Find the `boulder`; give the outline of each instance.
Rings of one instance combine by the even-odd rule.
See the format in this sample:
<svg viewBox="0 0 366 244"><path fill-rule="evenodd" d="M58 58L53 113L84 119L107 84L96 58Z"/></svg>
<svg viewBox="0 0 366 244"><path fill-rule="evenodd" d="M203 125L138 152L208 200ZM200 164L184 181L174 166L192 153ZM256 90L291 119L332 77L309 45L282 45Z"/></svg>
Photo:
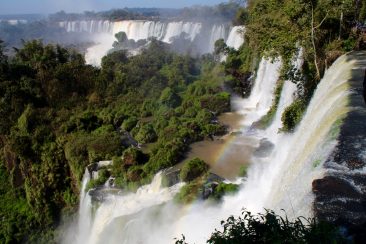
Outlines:
<svg viewBox="0 0 366 244"><path fill-rule="evenodd" d="M327 176L322 179L318 179L313 181L312 184L312 188L313 192L317 195L321 195L325 196L329 198L339 197L346 198L362 198L362 194L356 189L348 182L345 180L331 176Z"/></svg>

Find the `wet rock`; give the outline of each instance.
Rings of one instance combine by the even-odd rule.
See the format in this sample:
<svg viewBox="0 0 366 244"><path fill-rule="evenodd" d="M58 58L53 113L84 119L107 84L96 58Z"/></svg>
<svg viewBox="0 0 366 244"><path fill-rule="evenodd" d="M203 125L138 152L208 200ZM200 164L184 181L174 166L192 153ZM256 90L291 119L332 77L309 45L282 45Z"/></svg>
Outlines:
<svg viewBox="0 0 366 244"><path fill-rule="evenodd" d="M89 165L88 164L87 168L89 172L91 177L92 177L92 173L95 171L98 171L98 163L93 163Z"/></svg>
<svg viewBox="0 0 366 244"><path fill-rule="evenodd" d="M365 166L364 162L356 158L354 158L349 160L348 159L347 164L348 168L353 169L351 170L359 169L363 168Z"/></svg>
<svg viewBox="0 0 366 244"><path fill-rule="evenodd" d="M208 182L223 182L225 179L213 173L209 173L209 174L206 181L206 182L210 183Z"/></svg>
<svg viewBox="0 0 366 244"><path fill-rule="evenodd" d="M268 140L266 139L262 139L260 142L260 143L259 147L255 150L254 155L254 156L259 157L267 157L271 153L274 148L274 144Z"/></svg>
<svg viewBox="0 0 366 244"><path fill-rule="evenodd" d="M202 198L204 200L208 199L208 198L214 194L215 190L219 184L218 182L210 182L206 184L202 187L201 199Z"/></svg>
<svg viewBox="0 0 366 244"><path fill-rule="evenodd" d="M132 136L129 132L125 131L122 131L121 129L121 141L122 145L124 145L126 147L135 146L133 147L138 147L139 144L138 143Z"/></svg>
<svg viewBox="0 0 366 244"><path fill-rule="evenodd" d="M138 169L129 170L127 174L127 179L132 182L138 182L140 179L141 181L142 175L144 172L142 169L138 168Z"/></svg>
<svg viewBox="0 0 366 244"><path fill-rule="evenodd" d="M166 187L170 187L179 183L180 181L180 176L179 178L180 170L181 169L168 169L163 173L164 175L163 181L163 185Z"/></svg>
<svg viewBox="0 0 366 244"><path fill-rule="evenodd" d="M337 144L335 148L324 164L327 176L322 179L313 181L312 188L315 195L314 208L314 215L320 219L331 221L338 221L355 225L361 225L366 223L366 175L362 170L366 165L366 156L365 152L366 144L366 113L364 97L366 92L364 88L366 80L364 67L365 67L366 52L355 52L348 54L348 58L354 61L355 65L351 72L352 77L347 82L350 87L350 93L348 97L349 103L349 112L340 121L339 133L336 138Z"/></svg>
<svg viewBox="0 0 366 244"><path fill-rule="evenodd" d="M327 176L322 179L314 180L312 184L312 189L315 194L320 195L325 195L329 198L337 197L350 198L361 198L362 194L355 189L351 184L346 181L342 179L330 176Z"/></svg>
<svg viewBox="0 0 366 244"><path fill-rule="evenodd" d="M89 194L91 197L92 202L103 202L106 197L106 193L102 190L102 186L100 187L98 187L94 189L92 189L86 194Z"/></svg>
<svg viewBox="0 0 366 244"><path fill-rule="evenodd" d="M232 136L239 136L243 134L241 131L234 131L229 134Z"/></svg>

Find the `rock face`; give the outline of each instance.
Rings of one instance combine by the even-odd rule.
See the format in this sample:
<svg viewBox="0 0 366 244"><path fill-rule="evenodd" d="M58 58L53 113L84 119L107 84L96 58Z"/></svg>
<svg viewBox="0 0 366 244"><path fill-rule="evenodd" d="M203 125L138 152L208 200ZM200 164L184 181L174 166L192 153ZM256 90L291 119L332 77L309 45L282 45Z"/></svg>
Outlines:
<svg viewBox="0 0 366 244"><path fill-rule="evenodd" d="M254 155L254 156L259 157L265 157L269 156L271 152L272 152L274 148L274 144L270 142L270 141L266 139L262 139L260 142L260 143L259 147L255 150Z"/></svg>
<svg viewBox="0 0 366 244"><path fill-rule="evenodd" d="M365 226L366 220L366 122L366 107L364 99L365 92L364 87L366 60L366 52L356 52L348 55L350 59L356 61L356 68L352 70L352 78L348 83L350 87L349 106L350 110L344 119L340 128L340 133L338 137L338 143L335 149L326 162L324 166L327 172L324 178L313 181L312 188L315 195L314 207L315 215L321 219L336 222L346 226L350 225ZM357 235L363 235L362 232L358 231Z"/></svg>
<svg viewBox="0 0 366 244"><path fill-rule="evenodd" d="M165 171L164 172L164 186L169 187L170 187L180 182L180 176L179 178L180 173L180 169L174 168L170 168Z"/></svg>

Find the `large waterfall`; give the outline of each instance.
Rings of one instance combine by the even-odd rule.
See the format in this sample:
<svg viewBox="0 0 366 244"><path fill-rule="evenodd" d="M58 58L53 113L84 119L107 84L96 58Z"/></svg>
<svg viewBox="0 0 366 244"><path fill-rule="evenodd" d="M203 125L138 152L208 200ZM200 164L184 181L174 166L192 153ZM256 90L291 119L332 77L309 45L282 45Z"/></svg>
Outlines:
<svg viewBox="0 0 366 244"><path fill-rule="evenodd" d="M96 45L87 50L86 59L88 63L99 65L101 59L112 47L112 45L115 40L114 35L120 32L125 32L128 39L136 41L152 38L168 43L172 43L176 38L183 38L187 44L191 43L201 53L210 53L214 51L214 44L219 39L224 39L229 47L237 49L244 43L243 34L244 28L240 26L231 27L227 24L213 24L197 22L181 21L156 21L134 20L128 20L112 22L105 20L89 20L87 21L67 21L59 22L59 26L68 32L72 32L98 34L95 40Z"/></svg>
<svg viewBox="0 0 366 244"><path fill-rule="evenodd" d="M301 216L307 217L313 215L312 206L314 199L311 189L312 181L324 175L323 164L337 144L338 121L349 112L349 97L352 92L349 86L349 80L355 63L348 60L346 55L336 61L331 68L327 70L314 95L301 123L293 134L277 133L281 125L279 119L284 110L294 100L295 85L285 80L277 111L273 124L264 130L256 130L250 127L251 123L262 116L270 108L274 89L278 78L281 61L262 60L257 75L255 87L250 97L239 103L242 108L242 113L246 115L243 122L242 134L239 139L244 140L255 137L258 142L265 139L273 143L274 149L263 156L253 155L250 169L246 178L242 180L242 186L238 194L231 196L226 196L221 204L213 205L206 202L197 202L189 206L179 206L170 201L181 185L165 188L161 186L161 173L157 174L151 184L140 188L136 193L128 193L110 194L100 205L92 217L89 203L85 201L86 197L82 194L80 208L80 220L77 241L83 243L173 243L173 238L185 234L189 243L204 243L215 228L219 228L220 220L226 219L230 215L239 215L243 208L256 212L261 212L265 208L277 210L284 209L290 217ZM296 62L301 66L301 56ZM90 177L86 174L84 183ZM83 215L89 214L90 218Z"/></svg>

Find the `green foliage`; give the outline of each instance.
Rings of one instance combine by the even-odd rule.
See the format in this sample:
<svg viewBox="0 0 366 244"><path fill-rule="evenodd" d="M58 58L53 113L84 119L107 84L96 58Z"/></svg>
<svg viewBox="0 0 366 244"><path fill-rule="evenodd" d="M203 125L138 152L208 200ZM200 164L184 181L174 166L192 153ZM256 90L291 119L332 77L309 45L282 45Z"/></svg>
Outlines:
<svg viewBox="0 0 366 244"><path fill-rule="evenodd" d="M231 87L233 91L241 96L246 97L250 96L252 85L252 81L249 79L258 67L259 61L259 52L251 47L249 42L245 41L238 51L233 50L229 50L226 61L225 61L224 65L227 76L226 84Z"/></svg>
<svg viewBox="0 0 366 244"><path fill-rule="evenodd" d="M208 166L204 161L198 158L195 158L185 163L181 170L180 175L181 180L187 182L193 181L195 179L203 175L208 172L209 167Z"/></svg>
<svg viewBox="0 0 366 244"><path fill-rule="evenodd" d="M123 166L124 165L126 166L131 165L129 166L137 165L141 165L147 162L147 156L145 155L139 150L133 147L131 147L129 148L123 152L122 159Z"/></svg>
<svg viewBox="0 0 366 244"><path fill-rule="evenodd" d="M289 132L293 131L298 124L299 124L306 109L306 106L304 101L300 99L296 99L290 106L286 108L281 118L283 126L281 129L282 131Z"/></svg>
<svg viewBox="0 0 366 244"><path fill-rule="evenodd" d="M227 54L229 51L229 49L227 45L226 44L224 39L220 39L216 41L214 47L214 54L216 55Z"/></svg>
<svg viewBox="0 0 366 244"><path fill-rule="evenodd" d="M30 231L32 226L34 226L37 222L36 217L33 213L31 208L28 204L23 193L20 197L16 195L20 193L11 186L9 177L11 176L6 172L6 170L1 161L0 172L0 178L1 182L0 187L1 196L0 201L0 215L2 220L0 223L0 243L14 243L23 241L22 231Z"/></svg>
<svg viewBox="0 0 366 244"><path fill-rule="evenodd" d="M230 183L228 184L221 182L220 182L218 186L214 189L213 194L209 197L219 201L223 196L228 194L232 194L236 193L239 189L239 186L235 184Z"/></svg>
<svg viewBox="0 0 366 244"><path fill-rule="evenodd" d="M126 42L124 41L128 40L127 34L124 32L119 32L115 34L115 38L116 38L118 42Z"/></svg>
<svg viewBox="0 0 366 244"><path fill-rule="evenodd" d="M129 117L128 119L124 120L123 124L122 125L122 129L126 130L127 131L131 131L136 125L138 121L136 117Z"/></svg>
<svg viewBox="0 0 366 244"><path fill-rule="evenodd" d="M72 177L80 182L84 172L86 166L92 163L110 158L111 158L115 155L121 155L123 147L120 142L119 136L114 132L106 132L103 134L98 133L94 134L78 133L74 134L70 137L65 145L65 156L69 163Z"/></svg>
<svg viewBox="0 0 366 244"><path fill-rule="evenodd" d="M216 114L222 113L224 112L228 112L228 108L230 108L230 94L226 92L222 92L215 95L210 95L202 96L200 100L200 106Z"/></svg>
<svg viewBox="0 0 366 244"><path fill-rule="evenodd" d="M152 40L150 46L143 50L141 54L129 58L124 51L114 52L104 57L100 69L85 64L82 55L55 45L45 45L40 41L25 42L23 48L16 50L14 59L4 56L1 47L0 78L0 148L4 155L4 161L6 178L1 178L0 184L15 190L4 191L6 198L0 213L4 220L0 234L0 242L11 242L32 241L33 235L46 241L52 238L53 226L60 221L60 213L72 213L76 208L82 178L86 166L101 160L113 159L113 164L110 168L100 170L98 179L90 181L88 188L93 188L104 184L110 175L116 176L115 185L124 189L133 190L143 184L148 184L155 172L179 163L183 158L191 143L223 132L224 128L217 123L215 116L230 109L230 95L222 90L223 69L208 57L194 59L169 52L163 43ZM143 152L137 148L138 143L147 143L149 149ZM9 201L20 203L18 207L10 208ZM14 221L19 217L23 222ZM123 33L119 38L123 41Z"/></svg>
<svg viewBox="0 0 366 244"><path fill-rule="evenodd" d="M157 138L156 132L155 131L152 125L153 124L148 124L144 125L140 128L138 133L136 136L136 140L142 143L149 143L154 142Z"/></svg>
<svg viewBox="0 0 366 244"><path fill-rule="evenodd" d="M97 179L91 179L88 183L86 187L85 191L88 191L90 189L96 188L100 186L104 185L109 178L110 177L110 173L107 169L103 168L98 170L98 175Z"/></svg>
<svg viewBox="0 0 366 244"><path fill-rule="evenodd" d="M366 19L366 3L363 1L361 1L361 6L358 19L361 23L365 23Z"/></svg>
<svg viewBox="0 0 366 244"><path fill-rule="evenodd" d="M171 88L167 87L162 92L160 98L160 103L165 106L173 108L178 106L180 103L180 98L177 94L173 92Z"/></svg>
<svg viewBox="0 0 366 244"><path fill-rule="evenodd" d="M197 179L195 180L190 182L185 185L181 188L179 193L176 195L174 199L177 203L188 204L196 200L203 183L201 179Z"/></svg>
<svg viewBox="0 0 366 244"><path fill-rule="evenodd" d="M249 165L244 165L240 167L239 174L237 174L241 177L245 177L247 176L247 172L249 167Z"/></svg>
<svg viewBox="0 0 366 244"><path fill-rule="evenodd" d="M241 216L237 217L231 216L225 221L221 221L221 224L224 230L215 230L207 241L207 243L214 244L219 244L259 243L340 243L344 243L345 241L340 235L338 230L332 225L328 223L318 221L314 219L309 219L299 218L292 221L275 214L273 211L267 211L263 214L254 215L248 211L243 211ZM176 243L186 243L184 235L183 238L176 241Z"/></svg>

